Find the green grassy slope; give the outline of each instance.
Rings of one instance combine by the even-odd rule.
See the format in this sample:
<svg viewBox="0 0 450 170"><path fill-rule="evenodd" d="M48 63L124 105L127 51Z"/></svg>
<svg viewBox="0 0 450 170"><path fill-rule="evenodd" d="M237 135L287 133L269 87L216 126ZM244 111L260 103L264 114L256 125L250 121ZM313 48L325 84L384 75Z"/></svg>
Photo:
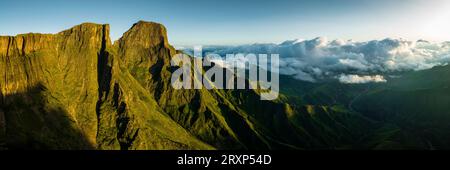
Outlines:
<svg viewBox="0 0 450 170"><path fill-rule="evenodd" d="M337 82L333 82L311 83L299 81L288 77L282 77L282 92L288 95L288 102L297 106L312 105L316 106L324 105L329 107L338 106L347 112L352 113L370 121L368 128L361 126L354 129L366 129L365 135L359 139L359 143L362 148L379 149L445 149L449 148L450 117L450 91L448 87L450 83L450 66L439 66L428 70L400 73L400 77L394 78L388 78L388 83L375 84L371 83L367 84L341 84ZM353 122L360 122L352 118Z"/></svg>
<svg viewBox="0 0 450 170"><path fill-rule="evenodd" d="M407 148L424 149L448 149L450 141L450 123L450 91L448 87L450 83L450 66L439 66L429 70L407 73L400 78L392 79L385 85L361 97L355 104L355 109L363 113L368 117L393 125L390 129L395 129L399 132L390 135L390 141Z"/></svg>

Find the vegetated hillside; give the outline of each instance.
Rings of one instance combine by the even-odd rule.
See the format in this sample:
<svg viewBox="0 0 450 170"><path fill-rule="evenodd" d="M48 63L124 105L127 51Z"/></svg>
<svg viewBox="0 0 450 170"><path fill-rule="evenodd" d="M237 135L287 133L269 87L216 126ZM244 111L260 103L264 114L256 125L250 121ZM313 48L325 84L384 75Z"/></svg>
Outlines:
<svg viewBox="0 0 450 170"><path fill-rule="evenodd" d="M288 98L291 105L303 105L308 104L332 106L339 106L348 111L366 118L373 122L373 130L367 130L368 134L363 137L360 142L363 146L362 148L376 149L448 149L450 141L449 135L450 129L450 104L450 91L448 87L450 83L450 66L438 66L431 69L419 71L415 71L400 73L394 78L388 78L387 83L349 84L343 84L336 82L332 82L310 83L296 80L289 77L282 77L281 89L285 94L289 94Z"/></svg>
<svg viewBox="0 0 450 170"><path fill-rule="evenodd" d="M403 148L426 149L449 149L450 139L450 104L450 91L449 87L450 81L450 66L438 66L428 70L407 73L398 78L392 79L385 85L364 95L357 100L354 105L356 110L371 118L388 124L391 133L383 135L385 139L380 147L385 148Z"/></svg>

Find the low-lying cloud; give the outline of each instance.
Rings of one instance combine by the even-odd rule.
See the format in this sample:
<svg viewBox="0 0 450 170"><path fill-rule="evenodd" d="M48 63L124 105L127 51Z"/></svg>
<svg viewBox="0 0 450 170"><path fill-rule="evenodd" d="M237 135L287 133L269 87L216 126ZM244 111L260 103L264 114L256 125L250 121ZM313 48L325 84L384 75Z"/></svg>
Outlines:
<svg viewBox="0 0 450 170"><path fill-rule="evenodd" d="M322 37L309 40L294 40L288 41L278 44L257 44L237 46L215 46L203 47L203 51L204 55L212 53L218 54L224 58L227 54L246 54L250 53L261 54L279 54L280 58L280 74L289 75L297 79L305 81L314 82L320 81L326 79L336 79L344 83L356 83L383 82L387 81L380 75L403 71L422 70L431 68L435 66L448 64L450 57L450 42L438 43L434 43L421 40L417 41L409 41L401 39L391 39L377 40L362 42L335 40L330 41ZM189 54L189 50L186 50Z"/></svg>
<svg viewBox="0 0 450 170"><path fill-rule="evenodd" d="M338 79L341 83L352 84L357 84L368 83L372 82L375 83L379 83L386 82L386 79L384 78L385 77L380 75L368 76L350 75L340 75L338 78Z"/></svg>

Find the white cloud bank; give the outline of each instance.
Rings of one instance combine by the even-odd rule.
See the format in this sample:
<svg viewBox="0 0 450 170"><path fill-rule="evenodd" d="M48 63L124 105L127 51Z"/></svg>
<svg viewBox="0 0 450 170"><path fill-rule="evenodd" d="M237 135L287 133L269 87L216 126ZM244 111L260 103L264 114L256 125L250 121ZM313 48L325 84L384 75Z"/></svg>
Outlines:
<svg viewBox="0 0 450 170"><path fill-rule="evenodd" d="M382 83L386 82L386 80L383 76L379 75L369 76L349 75L342 75L338 77L338 80L342 83L350 84L354 84L371 83L369 82L378 83Z"/></svg>
<svg viewBox="0 0 450 170"><path fill-rule="evenodd" d="M438 65L446 65L450 60L450 42L438 43L434 43L421 40L417 41L409 41L401 39L392 39L376 40L365 42L360 42L337 40L330 41L322 37L309 40L292 40L277 44L257 44L237 46L212 46L203 48L204 55L211 53L218 54L223 57L227 54L233 54L240 53L245 54L249 53L262 54L280 54L280 73L286 75L290 75L297 79L312 82L333 78L345 83L352 83L383 82L384 78L377 75L390 73L400 71L407 71L428 69Z"/></svg>

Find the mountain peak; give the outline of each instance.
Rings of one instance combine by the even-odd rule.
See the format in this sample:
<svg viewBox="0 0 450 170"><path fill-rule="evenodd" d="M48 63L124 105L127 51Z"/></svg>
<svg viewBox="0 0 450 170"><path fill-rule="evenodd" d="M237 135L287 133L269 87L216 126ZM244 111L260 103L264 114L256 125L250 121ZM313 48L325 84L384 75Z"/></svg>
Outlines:
<svg viewBox="0 0 450 170"><path fill-rule="evenodd" d="M152 26L157 26L164 27L162 24L150 21L147 21L141 20L136 23L132 25L137 25Z"/></svg>
<svg viewBox="0 0 450 170"><path fill-rule="evenodd" d="M151 47L162 44L169 47L166 28L161 24L153 22L144 21L140 21L136 23L126 32L123 35L119 40L119 42L128 42L127 44L139 45L140 46L147 47Z"/></svg>
<svg viewBox="0 0 450 170"><path fill-rule="evenodd" d="M101 30L108 31L109 33L110 28L109 24L101 24L86 22L72 27L66 30L60 32L57 34L63 34L76 32L81 31L81 32L96 31Z"/></svg>

